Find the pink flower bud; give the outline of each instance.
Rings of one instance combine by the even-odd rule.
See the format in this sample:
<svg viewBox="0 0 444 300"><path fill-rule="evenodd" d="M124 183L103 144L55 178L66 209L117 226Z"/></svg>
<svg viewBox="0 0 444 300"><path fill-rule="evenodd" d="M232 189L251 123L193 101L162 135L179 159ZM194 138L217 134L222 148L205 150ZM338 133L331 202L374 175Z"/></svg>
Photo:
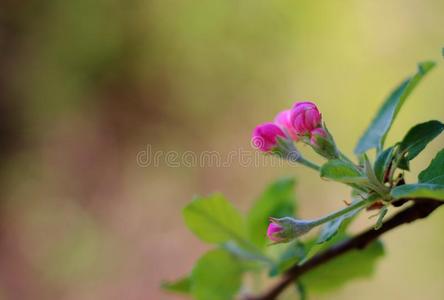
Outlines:
<svg viewBox="0 0 444 300"><path fill-rule="evenodd" d="M327 132L322 128L320 127L315 129L310 132L311 134L310 142L312 145L316 145L317 143L317 139L321 137L324 138L328 137L327 136Z"/></svg>
<svg viewBox="0 0 444 300"><path fill-rule="evenodd" d="M314 129L320 127L322 119L319 111L317 107L314 103L306 101L308 102L296 102L291 110L290 116L290 120L291 124L296 132L300 135L304 135L309 133Z"/></svg>
<svg viewBox="0 0 444 300"><path fill-rule="evenodd" d="M274 123L279 126L282 130L286 131L294 141L298 141L298 137L297 132L296 132L291 124L290 120L290 116L291 110L284 110L277 114L274 120Z"/></svg>
<svg viewBox="0 0 444 300"><path fill-rule="evenodd" d="M284 132L276 125L273 123L266 123L258 125L254 130L252 137L252 144L258 149L262 151L267 152L271 150L277 146L277 137L279 136L285 138L286 136Z"/></svg>
<svg viewBox="0 0 444 300"><path fill-rule="evenodd" d="M289 217L277 218L269 217L270 222L271 222L267 230L267 236L275 243L285 243L290 241L303 235L311 230L317 224L312 221L299 220Z"/></svg>
<svg viewBox="0 0 444 300"><path fill-rule="evenodd" d="M283 230L283 229L284 228L277 224L272 222L272 223L269 224L267 231L267 235L269 239L275 242L279 242L283 239L275 235Z"/></svg>

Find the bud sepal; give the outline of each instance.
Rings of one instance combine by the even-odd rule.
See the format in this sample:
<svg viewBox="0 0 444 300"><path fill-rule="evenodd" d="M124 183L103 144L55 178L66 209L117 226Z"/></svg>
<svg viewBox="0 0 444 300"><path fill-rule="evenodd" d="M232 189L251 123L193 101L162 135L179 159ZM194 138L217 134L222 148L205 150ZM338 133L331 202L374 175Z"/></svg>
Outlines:
<svg viewBox="0 0 444 300"><path fill-rule="evenodd" d="M341 155L331 134L326 127L324 122L323 126L315 129L310 132L310 138L307 142L313 149L316 152L320 155L330 160L335 159L339 159Z"/></svg>

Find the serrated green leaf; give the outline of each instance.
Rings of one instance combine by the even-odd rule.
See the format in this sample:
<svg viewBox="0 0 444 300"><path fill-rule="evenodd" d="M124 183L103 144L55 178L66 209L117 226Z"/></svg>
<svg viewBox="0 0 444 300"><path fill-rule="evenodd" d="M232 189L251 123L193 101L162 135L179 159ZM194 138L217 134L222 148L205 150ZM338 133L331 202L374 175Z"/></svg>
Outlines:
<svg viewBox="0 0 444 300"><path fill-rule="evenodd" d="M183 213L186 224L191 231L204 242L213 243L223 243L231 240L244 241L246 237L246 227L243 217L237 209L227 200L220 194L214 194L208 197L196 198L184 208Z"/></svg>
<svg viewBox="0 0 444 300"><path fill-rule="evenodd" d="M282 178L269 186L259 198L255 202L249 212L247 218L248 234L251 241L259 247L264 247L267 242L266 231L269 224L268 217L278 217L293 216L295 213L295 198L294 191L295 181L291 178Z"/></svg>
<svg viewBox="0 0 444 300"><path fill-rule="evenodd" d="M172 292L185 294L189 294L191 291L191 281L189 276L182 278L177 280L173 282L164 282L162 285L162 289Z"/></svg>
<svg viewBox="0 0 444 300"><path fill-rule="evenodd" d="M356 154L360 154L372 148L382 148L387 134L392 125L392 124L404 102L424 76L434 67L435 63L433 62L426 62L418 64L418 72L417 73L403 81L390 95L379 110L375 117L359 141L354 151Z"/></svg>
<svg viewBox="0 0 444 300"><path fill-rule="evenodd" d="M391 196L396 199L415 198L429 198L444 201L444 184L419 183L417 184L408 184L399 186L394 188L391 192Z"/></svg>
<svg viewBox="0 0 444 300"><path fill-rule="evenodd" d="M443 184L444 186L444 149L440 150L431 162L428 167L419 174L418 178L419 182L424 183Z"/></svg>
<svg viewBox="0 0 444 300"><path fill-rule="evenodd" d="M444 124L436 120L432 120L424 123L418 124L411 128L403 139L399 145L399 153L405 153L405 160L409 161L416 157L426 146L430 142L441 133L444 129Z"/></svg>
<svg viewBox="0 0 444 300"><path fill-rule="evenodd" d="M351 280L358 278L363 278L371 276L374 270L377 261L384 253L383 247L381 242L377 241L372 243L362 250L353 250L346 254L328 262L314 269L301 277L301 281L310 293L313 292L327 292L337 288L339 288Z"/></svg>
<svg viewBox="0 0 444 300"><path fill-rule="evenodd" d="M374 171L377 178L380 182L383 182L385 173L388 167L389 167L392 160L393 156L394 147L390 147L379 153L375 161L374 166Z"/></svg>
<svg viewBox="0 0 444 300"><path fill-rule="evenodd" d="M336 160L331 160L326 163L321 167L320 173L320 177L344 183L365 183L367 180L356 168L353 164L341 160L335 159Z"/></svg>
<svg viewBox="0 0 444 300"><path fill-rule="evenodd" d="M194 298L198 300L206 300L210 299L215 300L232 300L239 289L241 285L242 273L242 269L241 265L234 256L223 250L217 249L209 252L199 259L193 269L191 276L191 292Z"/></svg>

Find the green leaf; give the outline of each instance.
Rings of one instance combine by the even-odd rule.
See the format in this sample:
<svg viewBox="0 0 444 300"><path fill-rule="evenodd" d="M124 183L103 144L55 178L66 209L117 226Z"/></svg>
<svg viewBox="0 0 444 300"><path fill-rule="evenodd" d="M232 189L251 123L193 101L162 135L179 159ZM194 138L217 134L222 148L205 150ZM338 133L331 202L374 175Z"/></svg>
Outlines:
<svg viewBox="0 0 444 300"><path fill-rule="evenodd" d="M409 161L416 157L427 145L430 142L442 132L444 128L444 124L436 120L432 120L424 123L418 124L411 128L403 139L399 145L399 152L404 154L407 161Z"/></svg>
<svg viewBox="0 0 444 300"><path fill-rule="evenodd" d="M385 173L388 168L389 167L392 160L393 156L394 147L390 147L379 153L375 161L374 166L374 171L377 178L380 182L383 182Z"/></svg>
<svg viewBox="0 0 444 300"><path fill-rule="evenodd" d="M222 248L227 251L229 252L238 258L243 260L246 261L252 261L261 262L265 264L270 265L272 262L270 258L262 254L261 252L257 251L251 251L249 247L243 247L239 246L236 242L231 241L226 243L222 244Z"/></svg>
<svg viewBox="0 0 444 300"><path fill-rule="evenodd" d="M305 257L306 251L303 244L299 241L292 241L278 259L276 263L272 267L269 273L270 276L276 276L284 272L291 267L301 260Z"/></svg>
<svg viewBox="0 0 444 300"><path fill-rule="evenodd" d="M416 74L403 81L391 94L385 101L370 125L359 141L354 151L356 154L360 154L372 148L382 148L387 134L392 125L392 124L404 102L424 76L434 67L435 63L433 62L425 62L418 64L418 69Z"/></svg>
<svg viewBox="0 0 444 300"><path fill-rule="evenodd" d="M255 202L249 212L247 219L248 233L251 241L259 247L264 247L268 241L265 233L269 224L268 218L273 217L280 218L278 217L293 216L295 213L295 198L294 193L295 181L291 178L282 178L269 186L264 192Z"/></svg>
<svg viewBox="0 0 444 300"><path fill-rule="evenodd" d="M235 207L220 194L214 194L208 197L198 198L195 199L184 208L183 213L185 220L185 222L190 230L204 242L213 243L222 243L230 240L243 241L246 236L245 223L241 214L237 211Z"/></svg>
<svg viewBox="0 0 444 300"><path fill-rule="evenodd" d="M296 290L298 292L299 296L299 300L308 300L307 293L305 286L299 281L298 280L295 284Z"/></svg>
<svg viewBox="0 0 444 300"><path fill-rule="evenodd" d="M371 185L378 188L378 190L375 189L375 191L381 190L385 188L384 187L380 182L377 177L374 171L366 153L365 153L362 155L364 160L364 172L366 175Z"/></svg>
<svg viewBox="0 0 444 300"><path fill-rule="evenodd" d="M410 164L409 159L408 161L405 157L401 157L397 165L397 168L408 171L410 171Z"/></svg>
<svg viewBox="0 0 444 300"><path fill-rule="evenodd" d="M326 163L321 167L320 174L321 177L332 180L345 183L365 183L367 180L356 168L353 164L336 159L335 160L331 160Z"/></svg>
<svg viewBox="0 0 444 300"><path fill-rule="evenodd" d="M443 184L444 186L444 149L441 149L435 157L431 162L427 168L420 173L418 177L419 181L420 182L424 183Z"/></svg>
<svg viewBox="0 0 444 300"><path fill-rule="evenodd" d="M191 291L191 281L189 276L182 278L173 282L166 282L162 283L162 289L173 292L185 294L189 294Z"/></svg>
<svg viewBox="0 0 444 300"><path fill-rule="evenodd" d="M419 183L415 184L408 184L399 186L392 189L391 194L395 199L408 198L430 198L444 201L444 149L441 149L435 157L431 162L428 167L421 172L418 177Z"/></svg>
<svg viewBox="0 0 444 300"><path fill-rule="evenodd" d="M209 252L199 259L193 269L191 276L191 292L194 298L198 300L206 300L210 299L215 300L231 300L238 291L241 285L242 273L242 268L240 263L231 255L225 251L220 249L216 249Z"/></svg>
<svg viewBox="0 0 444 300"><path fill-rule="evenodd" d="M364 208L361 207L343 215L329 222L324 225L316 243L320 244L329 241L332 237L336 235L342 226L347 227L349 222L351 222L352 218L353 217L360 211Z"/></svg>
<svg viewBox="0 0 444 300"><path fill-rule="evenodd" d="M377 241L372 243L362 250L354 250L324 264L302 276L301 281L309 292L327 292L340 287L352 279L369 277L373 273L377 261L384 253L383 247L381 242Z"/></svg>
<svg viewBox="0 0 444 300"><path fill-rule="evenodd" d="M329 239L323 243L319 243L317 242L318 238L313 239L308 241L304 244L306 250L306 254L302 260L297 263L300 265L304 263L311 258L322 251L325 250L340 241L347 237L346 232L348 226L349 226L350 222L346 222L346 223L339 227L337 233L334 235Z"/></svg>
<svg viewBox="0 0 444 300"><path fill-rule="evenodd" d="M408 184L399 186L394 188L391 192L391 196L396 199L407 198L430 198L444 201L444 184L420 183L416 184Z"/></svg>

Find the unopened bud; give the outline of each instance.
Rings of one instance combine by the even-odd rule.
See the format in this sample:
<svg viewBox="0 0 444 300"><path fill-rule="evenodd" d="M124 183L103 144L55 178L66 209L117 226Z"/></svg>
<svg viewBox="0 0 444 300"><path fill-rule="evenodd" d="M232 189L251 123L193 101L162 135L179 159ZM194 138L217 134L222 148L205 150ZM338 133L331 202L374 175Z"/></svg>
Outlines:
<svg viewBox="0 0 444 300"><path fill-rule="evenodd" d="M298 135L306 135L310 133L314 129L320 127L322 122L322 118L320 113L317 107L313 102L306 101L304 102L296 102L291 110L290 117L290 121L292 126Z"/></svg>
<svg viewBox="0 0 444 300"><path fill-rule="evenodd" d="M267 230L267 237L275 243L285 243L290 241L303 235L311 230L315 225L312 221L298 220L290 217L276 218L269 217L270 224Z"/></svg>
<svg viewBox="0 0 444 300"><path fill-rule="evenodd" d="M278 142L277 137L285 138L286 136L284 132L276 125L272 123L265 123L259 125L255 127L252 137L252 142L253 146L260 150L264 152L268 152L277 146Z"/></svg>
<svg viewBox="0 0 444 300"><path fill-rule="evenodd" d="M288 110L284 110L277 114L274 120L274 123L279 126L282 130L288 134L293 141L298 141L299 137L297 133L291 124L290 115L291 115L291 111L290 109Z"/></svg>

